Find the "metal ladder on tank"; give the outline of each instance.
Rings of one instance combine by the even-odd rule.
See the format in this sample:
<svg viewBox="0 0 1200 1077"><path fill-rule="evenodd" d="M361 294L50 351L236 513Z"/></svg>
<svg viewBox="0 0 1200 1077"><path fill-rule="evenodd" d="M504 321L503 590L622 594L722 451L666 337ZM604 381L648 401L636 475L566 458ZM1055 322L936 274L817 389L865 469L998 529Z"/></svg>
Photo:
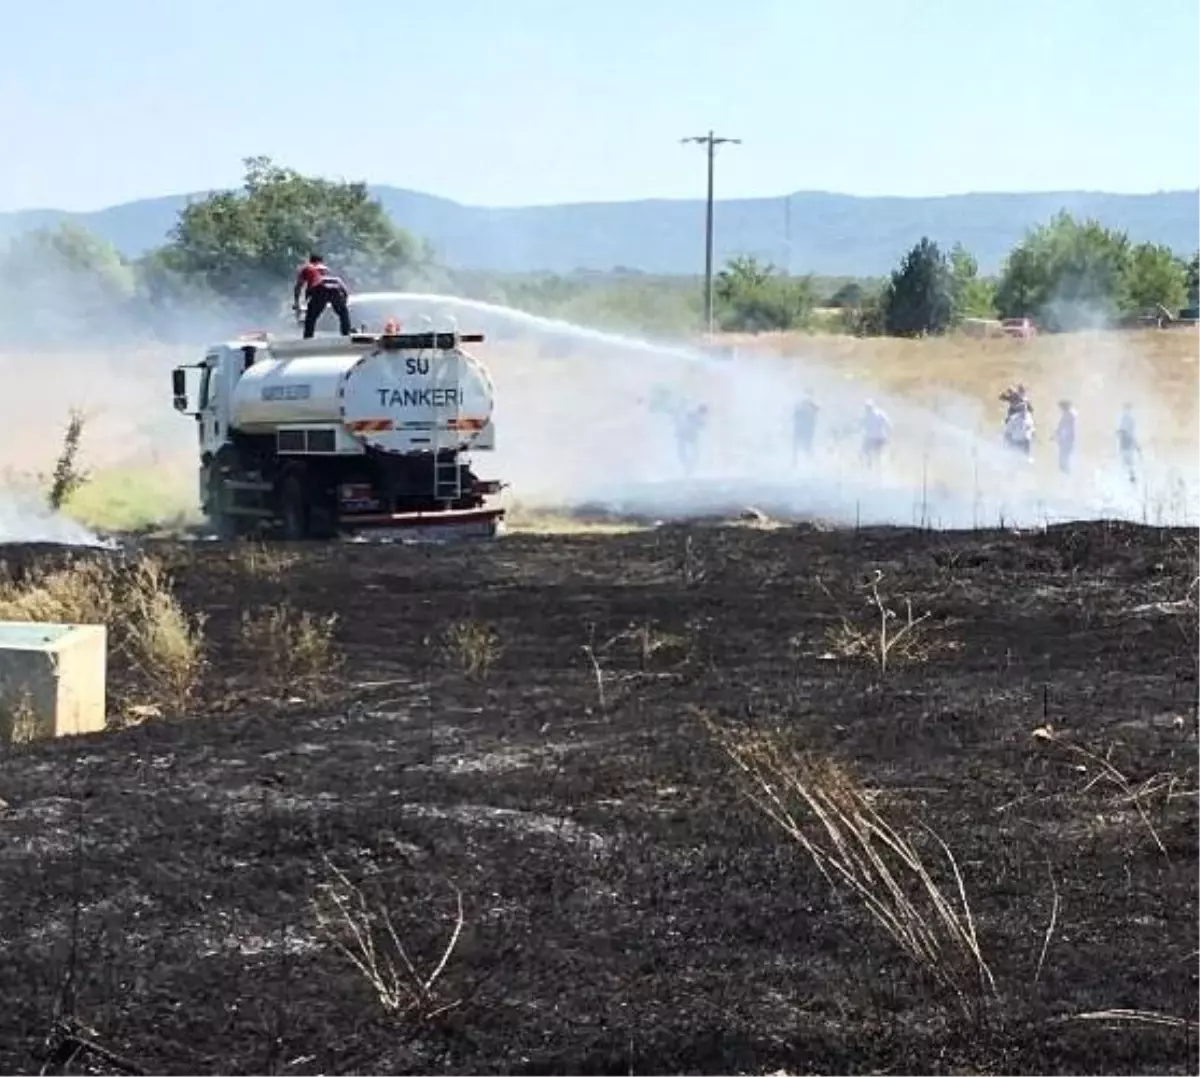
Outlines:
<svg viewBox="0 0 1200 1077"><path fill-rule="evenodd" d="M433 463L433 495L436 502L453 503L462 498L462 474L458 452L461 441L462 400L459 373L460 366L457 353L457 323L452 319L448 329L454 334L454 348L450 350L434 348L431 360L432 385L435 390L452 390L452 403L434 407L434 429L432 433Z"/></svg>

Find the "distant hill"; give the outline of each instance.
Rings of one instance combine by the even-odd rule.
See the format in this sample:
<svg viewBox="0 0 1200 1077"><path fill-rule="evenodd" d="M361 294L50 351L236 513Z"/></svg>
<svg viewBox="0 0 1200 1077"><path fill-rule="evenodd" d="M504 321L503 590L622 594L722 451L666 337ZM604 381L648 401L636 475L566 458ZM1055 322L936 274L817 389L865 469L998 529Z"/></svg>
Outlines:
<svg viewBox="0 0 1200 1077"><path fill-rule="evenodd" d="M1133 240L1160 242L1189 257L1200 241L1200 190L1131 195L1079 192L980 194L923 198L866 198L820 192L800 192L784 197L721 201L716 208L716 249L718 261L736 254L752 254L793 270L831 275L872 276L888 273L907 249L925 234L947 247L958 240L976 255L984 272L993 272L1025 231L1063 209L1128 232ZM447 264L457 268L507 272L632 269L667 274L696 272L703 267L703 200L665 200L508 208L477 207L395 187L379 186L371 189L399 225L431 241ZM191 195L142 200L80 215L42 209L0 214L0 238L69 218L108 239L127 255L136 255L162 243Z"/></svg>

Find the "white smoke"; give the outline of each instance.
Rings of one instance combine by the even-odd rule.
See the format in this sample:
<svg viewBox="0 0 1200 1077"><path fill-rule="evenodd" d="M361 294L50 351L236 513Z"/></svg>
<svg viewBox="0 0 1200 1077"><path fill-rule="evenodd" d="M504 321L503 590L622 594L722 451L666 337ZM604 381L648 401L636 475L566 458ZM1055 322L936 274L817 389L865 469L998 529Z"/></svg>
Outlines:
<svg viewBox="0 0 1200 1077"><path fill-rule="evenodd" d="M47 479L63 447L63 438L72 410L81 410L84 420L78 464L84 471L111 474L124 468L159 469L186 458L191 432L172 411L168 375L179 349L154 339L149 308L132 294L132 270L118 262L108 268L107 287L60 256L55 245L22 241L20 284L0 298L0 542L102 543L94 532L45 506ZM212 321L211 313L197 306L178 310L176 324L187 339L203 341Z"/></svg>
<svg viewBox="0 0 1200 1077"><path fill-rule="evenodd" d="M817 518L833 523L917 525L940 529L1104 518L1187 524L1197 519L1197 453L1172 449L1143 457L1137 482L1130 482L1115 451L1115 431L1121 403L1130 398L1146 433L1178 426L1150 374L1122 351L1119 333L1074 336L1057 366L1033 379L1039 434L1034 464L1017 458L1001 444L1002 403L990 407L931 383L915 395L897 395L849 376L822 355L818 337L807 354L781 358L746 351L725 359L684 343L658 342L582 327L479 301L449 296L396 292L357 296L355 312L369 312L368 323L423 314L444 325L452 317L462 332L482 330L490 341L476 350L489 364L497 391L497 452L479 468L511 483L521 504L549 509L594 508L660 518L733 513L749 504L779 518ZM859 459L861 410L867 398L881 406L893 423L892 443L881 468L869 471ZM1072 396L1084 432L1071 475L1059 474L1052 436L1059 396ZM807 389L821 407L814 455L792 461L791 411ZM684 469L679 446L680 418L702 404L710 409L691 472Z"/></svg>
<svg viewBox="0 0 1200 1077"><path fill-rule="evenodd" d="M112 543L102 538L69 517L51 511L44 501L31 494L19 492L10 488L0 490L0 546L18 543L48 543L78 546L108 546Z"/></svg>
<svg viewBox="0 0 1200 1077"><path fill-rule="evenodd" d="M612 333L453 295L393 292L354 296L355 319L377 329L391 316L486 333L487 342L473 349L487 363L497 387L497 451L475 457L481 475L506 480L517 503L549 512L590 508L660 518L733 513L750 504L778 518L958 528L1106 517L1162 523L1197 521L1196 400L1171 401L1119 332L1057 338L1054 369L1023 370L1019 345L1012 349L1013 378L1029 381L1037 408L1038 439L1035 463L1027 466L1001 447L1001 403L957 394L935 379L897 395L869 382L837 353L839 344L814 336L798 355L779 358L744 349L730 359L691 344ZM107 327L103 343L91 339L85 326L51 345L5 344L18 313L0 310L0 430L0 472L45 473L52 468L71 407L86 410L82 463L91 471L131 467L178 475L181 498L195 498L195 426L171 410L170 369L179 362L195 362L210 342L253 326L220 325L212 310L175 310L170 344L150 340L142 321ZM26 485L0 479L0 541L96 542L89 530L47 512ZM873 398L893 420L893 440L880 470L867 470L859 459L860 415L867 398ZM1059 396L1073 398L1082 432L1074 474L1058 474L1051 436ZM1116 452L1115 431L1121 403L1133 403L1146 446L1136 483L1129 483ZM821 407L814 455L792 461L791 409L807 389ZM709 420L697 440L695 468L686 471L680 453L681 417L707 404ZM52 279L39 303L39 312L72 310L73 279ZM290 336L294 325L266 327Z"/></svg>

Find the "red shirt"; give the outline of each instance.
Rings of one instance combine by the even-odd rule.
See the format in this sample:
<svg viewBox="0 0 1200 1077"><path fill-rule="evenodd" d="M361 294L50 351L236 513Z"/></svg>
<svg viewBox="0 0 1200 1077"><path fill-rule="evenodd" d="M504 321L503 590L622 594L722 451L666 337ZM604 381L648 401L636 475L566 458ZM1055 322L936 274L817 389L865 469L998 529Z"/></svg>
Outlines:
<svg viewBox="0 0 1200 1077"><path fill-rule="evenodd" d="M298 280L304 284L308 290L313 289L329 275L329 269L322 263L306 263L300 267L298 274Z"/></svg>

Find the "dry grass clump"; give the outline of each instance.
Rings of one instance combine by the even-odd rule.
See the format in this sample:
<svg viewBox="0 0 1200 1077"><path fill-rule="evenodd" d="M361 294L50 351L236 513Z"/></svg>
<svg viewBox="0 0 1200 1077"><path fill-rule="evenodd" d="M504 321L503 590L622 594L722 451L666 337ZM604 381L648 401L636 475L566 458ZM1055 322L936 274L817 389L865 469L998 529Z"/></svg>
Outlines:
<svg viewBox="0 0 1200 1077"><path fill-rule="evenodd" d="M187 613L174 595L172 579L160 560L143 555L132 561L84 559L56 567L36 569L16 578L0 568L0 620L27 622L99 624L107 627L109 659L109 715L116 719L129 719L157 713L183 713L200 682L205 668L204 617Z"/></svg>
<svg viewBox="0 0 1200 1077"><path fill-rule="evenodd" d="M276 547L266 542L259 541L242 544L235 550L234 555L245 574L252 577L273 582L280 582L290 570L300 563L300 555L294 551Z"/></svg>
<svg viewBox="0 0 1200 1077"><path fill-rule="evenodd" d="M444 634L444 646L449 659L459 666L468 677L475 679L485 679L503 650L498 634L489 626L473 620L467 620L453 623Z"/></svg>
<svg viewBox="0 0 1200 1077"><path fill-rule="evenodd" d="M838 624L827 631L825 642L828 649L821 657L860 660L870 663L881 677L886 676L890 667L902 664L921 664L942 651L956 649L957 642L943 638L930 622L930 612L915 614L910 599L903 599L903 611L896 608L900 603L880 592L883 573L877 570L864 587L866 613L855 618L841 614ZM818 585L832 598L825 585L818 580ZM793 639L793 646L798 647L801 640Z"/></svg>
<svg viewBox="0 0 1200 1077"><path fill-rule="evenodd" d="M720 730L709 722L709 727L739 772L751 801L788 839L795 842L830 885L848 890L895 945L969 1016L978 1019L987 1000L996 995L995 981L983 955L962 874L951 850L927 825L917 826L919 838L906 834L886 816L882 794L863 785L841 764L791 749L781 734L747 734Z"/></svg>
<svg viewBox="0 0 1200 1077"><path fill-rule="evenodd" d="M320 617L309 612L295 609L287 601L277 605L243 612L240 632L242 651L253 656L261 673L277 695L291 697L301 693L310 696L322 695L341 670L342 660L336 644L335 633L338 618L336 614Z"/></svg>

